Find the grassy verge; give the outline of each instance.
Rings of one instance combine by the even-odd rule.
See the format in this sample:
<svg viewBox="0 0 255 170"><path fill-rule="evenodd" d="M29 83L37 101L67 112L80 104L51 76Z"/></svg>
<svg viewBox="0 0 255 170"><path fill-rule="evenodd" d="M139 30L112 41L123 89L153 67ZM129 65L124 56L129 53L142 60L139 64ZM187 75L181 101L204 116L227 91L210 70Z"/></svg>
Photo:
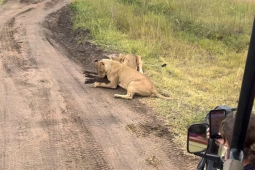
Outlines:
<svg viewBox="0 0 255 170"><path fill-rule="evenodd" d="M176 136L175 140L184 147L186 140L186 129L190 124L203 121L205 114L218 105L223 105L236 106L239 95L244 66L254 14L255 4L250 2L242 2L230 0L217 0L213 1L205 0L174 0L170 1L166 0L76 0L70 4L70 8L75 12L75 16L73 17L74 29L80 28L89 29L91 32L90 37L94 42L103 48L110 51L119 51L132 54L141 55L143 59L145 74L153 80L157 87L159 92L177 98L175 101L165 101L161 99L153 98L147 98L141 99L141 102L147 103L158 113L166 117ZM167 63L167 67L160 67L162 63Z"/></svg>

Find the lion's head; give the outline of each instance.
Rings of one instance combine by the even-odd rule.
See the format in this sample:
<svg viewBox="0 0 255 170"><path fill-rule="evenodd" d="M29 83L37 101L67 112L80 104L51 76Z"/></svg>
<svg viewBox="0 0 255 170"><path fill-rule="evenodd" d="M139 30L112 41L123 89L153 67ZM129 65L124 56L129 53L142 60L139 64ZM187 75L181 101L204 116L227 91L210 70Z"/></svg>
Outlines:
<svg viewBox="0 0 255 170"><path fill-rule="evenodd" d="M107 72L110 68L111 66L109 62L106 61L109 59L104 59L102 60L95 60L95 66L97 73L100 78L104 78L107 74Z"/></svg>
<svg viewBox="0 0 255 170"><path fill-rule="evenodd" d="M108 55L108 58L112 59L110 60L119 61L121 63L123 63L125 59L125 55L121 54L117 55L119 54L110 54L112 55Z"/></svg>

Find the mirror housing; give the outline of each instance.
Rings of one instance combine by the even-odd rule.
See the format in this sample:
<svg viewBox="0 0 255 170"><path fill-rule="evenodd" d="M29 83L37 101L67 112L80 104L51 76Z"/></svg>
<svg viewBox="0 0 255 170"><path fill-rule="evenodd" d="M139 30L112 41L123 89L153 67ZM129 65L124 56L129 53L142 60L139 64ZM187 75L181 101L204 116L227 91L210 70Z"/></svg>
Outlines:
<svg viewBox="0 0 255 170"><path fill-rule="evenodd" d="M208 146L207 132L207 128L209 128L209 125L205 123L200 123L202 124L195 124L191 125L188 129L187 142L187 150L189 153L193 153L193 154L202 152L206 151L206 150Z"/></svg>
<svg viewBox="0 0 255 170"><path fill-rule="evenodd" d="M215 166L219 169L221 169L223 165L223 161L220 156L206 153L210 143L207 141L214 142L214 139L210 139L212 140L207 139L207 128L209 128L209 125L206 123L201 123L199 124L195 124L191 125L188 129L187 142L187 151L190 153L203 158L207 160L209 160L213 161Z"/></svg>

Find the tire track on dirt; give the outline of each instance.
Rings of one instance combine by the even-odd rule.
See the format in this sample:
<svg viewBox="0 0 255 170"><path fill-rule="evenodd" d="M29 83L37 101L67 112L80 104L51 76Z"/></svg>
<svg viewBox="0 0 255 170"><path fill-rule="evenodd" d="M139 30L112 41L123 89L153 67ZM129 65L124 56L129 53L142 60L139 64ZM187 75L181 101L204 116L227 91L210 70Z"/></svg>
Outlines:
<svg viewBox="0 0 255 170"><path fill-rule="evenodd" d="M13 18L5 24L4 25L0 32L1 47L2 50L1 50L3 54L2 55L4 67L6 72L11 76L11 72L14 71L14 70L18 64L18 61L16 56L20 53L19 48L15 42L14 44L13 30L10 29L14 22L14 18ZM3 51L8 51L8 54L7 53L3 53ZM9 52L13 51L10 54ZM11 59L12 61L9 60Z"/></svg>
<svg viewBox="0 0 255 170"><path fill-rule="evenodd" d="M15 22L15 18L30 11L34 9L35 8L29 8L25 10L21 12L20 12L6 22L3 26L0 32L1 50L3 54L1 56L3 59L3 64L6 72L10 77L14 74L16 74L22 70L26 69L28 66L34 68L38 67L36 65L35 59L34 61L33 58L26 59L22 56L21 51L21 44L19 44L23 42L18 42L16 41L14 36L15 32L17 32L18 31L13 28Z"/></svg>
<svg viewBox="0 0 255 170"><path fill-rule="evenodd" d="M22 123L23 119L15 122L26 129L30 131L34 128L39 128L45 139L40 141L39 148L34 156L41 159L41 162L37 165L40 167L43 163L46 169L109 169L105 161L101 155L100 150L101 150L93 139L93 135L88 131L79 118L74 118L70 117L71 109L66 110L65 104L61 106L57 103L65 103L62 98L61 93L59 93L58 85L41 69L38 70L35 58L35 64L25 64L34 56L30 45L26 38L26 25L19 23L23 23L24 13L32 11L28 9L18 14L5 24L1 32L1 46L7 55L3 55L5 66L9 76L11 77L15 85L20 92L19 95L27 99L27 100L24 104L29 106L32 113L33 117L26 126ZM18 44L14 37L18 35L21 45L17 46ZM3 169L8 169L8 165L4 165ZM57 159L52 159L54 155ZM56 99L60 99L60 101L55 101ZM53 88L55 84L57 88ZM31 124L34 120L36 122ZM10 54L14 54L11 57ZM24 132L20 132L21 135Z"/></svg>

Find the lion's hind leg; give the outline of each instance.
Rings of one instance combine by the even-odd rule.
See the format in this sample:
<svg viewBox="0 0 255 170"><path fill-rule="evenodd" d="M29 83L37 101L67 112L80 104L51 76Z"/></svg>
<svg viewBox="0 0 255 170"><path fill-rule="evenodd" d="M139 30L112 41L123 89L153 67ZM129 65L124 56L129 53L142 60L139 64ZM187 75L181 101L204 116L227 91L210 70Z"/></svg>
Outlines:
<svg viewBox="0 0 255 170"><path fill-rule="evenodd" d="M128 99L132 99L135 93L135 89L133 85L134 83L135 82L131 82L127 88L127 94L125 95L115 94L114 97L119 98Z"/></svg>
<svg viewBox="0 0 255 170"><path fill-rule="evenodd" d="M129 99L131 100L133 98L133 94L129 93L125 94L127 95L114 94L114 97L118 98Z"/></svg>

